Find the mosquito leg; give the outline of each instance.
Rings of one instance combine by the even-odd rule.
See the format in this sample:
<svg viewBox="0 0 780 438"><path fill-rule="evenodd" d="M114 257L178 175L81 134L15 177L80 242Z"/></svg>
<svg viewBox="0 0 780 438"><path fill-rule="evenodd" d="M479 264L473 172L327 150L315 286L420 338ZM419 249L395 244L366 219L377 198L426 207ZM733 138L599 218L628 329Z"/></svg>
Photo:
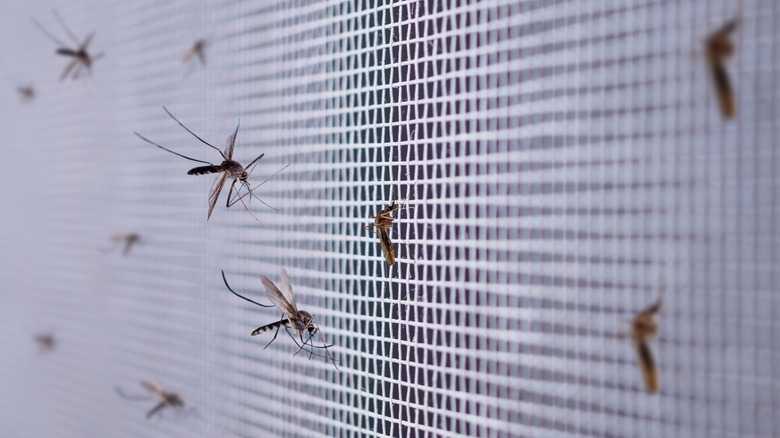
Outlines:
<svg viewBox="0 0 780 438"><path fill-rule="evenodd" d="M233 179L229 192L228 191L229 195L227 197L226 208L230 208L232 206L230 202L231 196L230 196L234 190L234 189L237 179Z"/></svg>
<svg viewBox="0 0 780 438"><path fill-rule="evenodd" d="M263 350L267 349L273 341L277 338L279 330L282 325L282 323L284 320L284 314L279 322L279 324L276 329L275 334L272 340L265 346Z"/></svg>

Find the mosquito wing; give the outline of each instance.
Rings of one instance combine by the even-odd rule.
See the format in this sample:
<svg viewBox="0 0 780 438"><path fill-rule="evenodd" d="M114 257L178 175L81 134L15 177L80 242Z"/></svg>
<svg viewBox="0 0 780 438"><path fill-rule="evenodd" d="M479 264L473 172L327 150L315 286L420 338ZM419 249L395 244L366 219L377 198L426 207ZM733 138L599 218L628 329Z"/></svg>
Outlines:
<svg viewBox="0 0 780 438"><path fill-rule="evenodd" d="M717 96L721 111L724 117L730 119L735 117L736 113L736 107L734 94L729 77L723 62L710 62Z"/></svg>
<svg viewBox="0 0 780 438"><path fill-rule="evenodd" d="M94 36L94 33L91 34L87 36L87 37L84 41L79 47L80 51L86 51L91 41Z"/></svg>
<svg viewBox="0 0 780 438"><path fill-rule="evenodd" d="M227 160L231 159L233 154L234 146L240 124L240 119L239 122L234 133L230 135L227 139L226 145L224 153Z"/></svg>
<svg viewBox="0 0 780 438"><path fill-rule="evenodd" d="M159 403L152 409L146 414L146 419L150 418L166 406L166 401L162 401Z"/></svg>
<svg viewBox="0 0 780 438"><path fill-rule="evenodd" d="M650 393L657 393L659 390L659 384L658 373L655 365L653 356L646 341L640 339L635 341L635 345L636 349L639 366L642 374L646 389Z"/></svg>
<svg viewBox="0 0 780 438"><path fill-rule="evenodd" d="M377 233L379 237L380 243L386 262L390 265L394 265L395 261L395 256L391 241L389 235L388 230L384 228L377 227Z"/></svg>
<svg viewBox="0 0 780 438"><path fill-rule="evenodd" d="M293 308L297 311L297 305L294 296L291 284L289 277L285 268L281 268L281 290L287 302L291 304Z"/></svg>
<svg viewBox="0 0 780 438"><path fill-rule="evenodd" d="M639 315L645 315L650 316L660 311L662 303L662 301L659 297L658 301L646 309L642 311Z"/></svg>
<svg viewBox="0 0 780 438"><path fill-rule="evenodd" d="M81 62L79 58L74 58L66 67L63 72L60 78L61 82L65 80L68 76L71 71L75 66Z"/></svg>
<svg viewBox="0 0 780 438"><path fill-rule="evenodd" d="M295 317L297 314L297 308L292 304L287 301L281 291L276 286L267 276L261 274L261 280L265 287L270 301L286 315L288 319Z"/></svg>
<svg viewBox="0 0 780 438"><path fill-rule="evenodd" d="M141 386L145 389L150 393L157 396L162 396L162 389L159 387L153 384L146 381L141 381Z"/></svg>
<svg viewBox="0 0 780 438"><path fill-rule="evenodd" d="M207 220L209 220L218 199L227 177L227 173L223 171L222 175L218 176L213 185L210 192L209 197L209 209L208 213Z"/></svg>

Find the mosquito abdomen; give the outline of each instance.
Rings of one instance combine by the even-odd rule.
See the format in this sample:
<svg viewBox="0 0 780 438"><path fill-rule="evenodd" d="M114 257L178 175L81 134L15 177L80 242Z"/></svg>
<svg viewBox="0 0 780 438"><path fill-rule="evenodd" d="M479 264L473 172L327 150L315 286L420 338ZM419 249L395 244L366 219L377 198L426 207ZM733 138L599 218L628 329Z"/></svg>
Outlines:
<svg viewBox="0 0 780 438"><path fill-rule="evenodd" d="M212 165L207 166L197 167L192 169L187 172L188 175L203 175L208 174L217 173L221 171L220 167Z"/></svg>
<svg viewBox="0 0 780 438"><path fill-rule="evenodd" d="M282 326L286 326L290 324L288 319L283 319L283 320L272 323L258 328L254 330L251 334L251 336L255 336L261 333L271 330L279 328Z"/></svg>

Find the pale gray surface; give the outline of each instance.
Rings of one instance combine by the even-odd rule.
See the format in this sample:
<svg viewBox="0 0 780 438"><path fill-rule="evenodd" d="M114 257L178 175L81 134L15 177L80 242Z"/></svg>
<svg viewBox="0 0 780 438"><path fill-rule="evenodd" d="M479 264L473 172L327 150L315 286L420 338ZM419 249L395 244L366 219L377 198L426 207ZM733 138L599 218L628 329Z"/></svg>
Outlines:
<svg viewBox="0 0 780 438"><path fill-rule="evenodd" d="M33 16L61 36L47 1L15 2L0 13L0 57L6 82L0 91L0 130L4 135L3 203L0 220L0 436L406 436L561 436L768 437L780 434L778 260L778 64L780 7L774 1L586 2L507 0L464 5L401 1L392 8L365 2L222 2L57 2L57 6L76 35L97 31L92 47L107 54L87 81L57 83L64 61L28 19ZM191 163L139 141L133 130L187 155L215 161L217 153L198 143L163 113L161 103L204 138L221 148L241 117L235 157L244 162L265 151L255 176L262 179L289 163L293 164L259 191L277 213L253 201L251 208L266 225L262 229L239 205L225 212L223 198L208 223L206 200L212 178L185 175ZM239 300L224 289L219 271L225 269L234 288L265 302L260 273L278 281L280 266L289 270L300 308L316 314L342 370L321 359L301 357L286 336L262 352L269 335L251 339L249 332L279 316ZM701 53L702 38L738 13L743 19L736 56L728 65L738 93L738 119L725 124L719 115ZM627 328L623 320L654 301L662 291L667 305L653 349L660 367L661 394L645 395L630 343L612 335ZM408 202L396 229L409 244L398 243L399 263L387 272L374 236L360 227L393 197L394 185ZM125 402L113 389L141 392L137 382L155 375L198 413L143 420L152 403ZM99 251L117 231L139 231L145 240L127 256ZM208 38L208 66L189 72L180 58L197 38ZM33 335L52 330L60 343L50 355L38 354ZM36 101L20 105L13 87L31 81L36 85Z"/></svg>

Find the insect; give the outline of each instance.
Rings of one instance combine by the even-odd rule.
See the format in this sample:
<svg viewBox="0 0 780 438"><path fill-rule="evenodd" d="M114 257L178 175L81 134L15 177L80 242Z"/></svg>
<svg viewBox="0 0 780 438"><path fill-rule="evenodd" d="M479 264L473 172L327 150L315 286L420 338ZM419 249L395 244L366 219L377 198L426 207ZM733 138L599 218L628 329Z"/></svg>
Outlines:
<svg viewBox="0 0 780 438"><path fill-rule="evenodd" d="M94 35L94 33L87 36L83 42L80 42L65 24L56 9L52 12L67 34L75 43L75 48L70 47L54 36L35 20L32 20L35 26L45 34L45 35L61 47L56 50L56 54L72 58L71 62L66 66L60 78L60 82L64 80L71 74L72 79L77 79L80 75L83 68L86 68L87 72L90 73L93 62L103 56L103 53L92 56L87 51L90 43Z"/></svg>
<svg viewBox="0 0 780 438"><path fill-rule="evenodd" d="M133 246L140 241L140 235L134 232L132 233L120 233L114 234L111 238L111 240L120 244L124 243L123 255L127 256L132 246Z"/></svg>
<svg viewBox="0 0 780 438"><path fill-rule="evenodd" d="M48 333L46 334L39 334L35 336L35 340L38 344L40 348L41 353L52 351L56 345L56 341L53 334Z"/></svg>
<svg viewBox="0 0 780 438"><path fill-rule="evenodd" d="M393 202L378 213L377 216L369 216L369 218L374 219L374 223L364 227L364 229L375 227L385 259L388 265L395 265L395 253L393 249L388 230L392 228L394 220L393 216L390 214L394 211L402 207L401 206L395 207L395 199Z"/></svg>
<svg viewBox="0 0 780 438"><path fill-rule="evenodd" d="M654 359L648 344L648 341L656 336L658 331L658 323L652 318L661 310L661 298L656 303L639 313L631 322L631 330L628 335L633 340L637 355L639 366L642 374L646 389L650 393L657 393L659 390L659 381L658 374ZM625 337L627 334L618 334L618 337Z"/></svg>
<svg viewBox="0 0 780 438"><path fill-rule="evenodd" d="M309 343L314 335L318 334L322 341L315 315L310 314L297 308L290 280L286 270L281 268L281 291L266 275L261 275L261 280L266 289L269 299L284 314L280 320L260 327L251 332L252 337L271 330L276 330L273 339L263 348L266 349L277 338L279 330L282 326L292 329L293 333L299 336L301 342L300 347L296 355ZM223 271L223 279L227 288L235 295L245 300L262 307L274 307L267 305L260 304L237 293L231 289L227 282ZM338 369L333 358L328 351L328 346L323 342L323 346L313 348L324 348L328 357L334 365ZM304 342L303 332L308 332L309 336Z"/></svg>
<svg viewBox="0 0 780 438"><path fill-rule="evenodd" d="M192 48L187 51L183 57L182 61L186 63L188 62L196 56L199 60L202 65L206 65L205 51L206 41L202 39L198 39L194 44Z"/></svg>
<svg viewBox="0 0 780 438"><path fill-rule="evenodd" d="M206 166L195 167L186 173L190 175L219 174L213 184L209 196L209 207L207 221L211 215L225 183L228 178L233 180L227 197L226 208L229 208L239 201L243 204L245 209L259 222L255 215L251 213L242 198L249 193L251 199L254 189L249 186L248 179L254 166L265 154L261 154L245 167L232 159L237 134L240 125L240 121L235 130L227 139L227 143L224 152L204 140L189 129L163 106L164 111L190 134L206 145L216 150L222 158L222 163L218 165L209 162L188 157L166 148L148 139L136 132L133 133L143 140L163 150L188 160L205 164ZM246 187L247 191L243 196L239 196L241 187ZM231 203L231 195L235 191L235 196ZM237 182L242 186L235 189Z"/></svg>
<svg viewBox="0 0 780 438"><path fill-rule="evenodd" d="M712 75L716 93L723 116L728 119L734 118L736 114L736 106L734 92L725 65L725 61L731 57L735 49L731 36L738 26L738 20L735 19L729 22L708 37L705 44L706 55Z"/></svg>
<svg viewBox="0 0 780 438"><path fill-rule="evenodd" d="M150 395L159 399L159 403L147 412L146 416L147 420L156 414L166 407L177 409L183 408L184 404L179 395L171 392L167 392L159 382L153 377L154 383L143 381L140 382L141 385ZM123 393L117 386L116 390L119 395L129 400L138 401L142 401L149 400L149 397L137 396L130 396Z"/></svg>
<svg viewBox="0 0 780 438"><path fill-rule="evenodd" d="M32 85L22 86L17 87L17 91L20 97L20 102L29 102L33 100L35 96L35 91Z"/></svg>

